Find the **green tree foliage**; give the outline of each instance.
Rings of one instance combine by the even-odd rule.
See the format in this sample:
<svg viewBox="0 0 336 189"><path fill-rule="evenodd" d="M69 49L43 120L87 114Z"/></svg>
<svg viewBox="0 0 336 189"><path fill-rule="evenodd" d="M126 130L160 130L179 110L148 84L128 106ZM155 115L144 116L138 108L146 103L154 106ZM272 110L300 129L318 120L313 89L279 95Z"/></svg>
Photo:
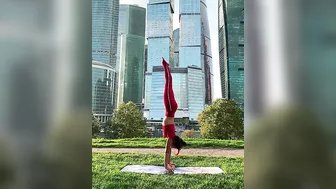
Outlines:
<svg viewBox="0 0 336 189"><path fill-rule="evenodd" d="M132 102L128 102L127 104L123 103L119 105L118 109L114 111L113 120L108 122L107 123L104 129L106 139L107 138L129 138L146 137L147 135L147 131L146 122L143 117L142 113L136 105Z"/></svg>
<svg viewBox="0 0 336 189"><path fill-rule="evenodd" d="M201 127L201 137L211 139L243 139L244 135L243 115L242 111L233 100L229 100L221 98L216 100L211 106L206 107L204 111L203 111L198 115L197 119Z"/></svg>
<svg viewBox="0 0 336 189"><path fill-rule="evenodd" d="M92 137L95 138L100 134L100 128L101 128L99 120L95 117L93 111L92 114Z"/></svg>

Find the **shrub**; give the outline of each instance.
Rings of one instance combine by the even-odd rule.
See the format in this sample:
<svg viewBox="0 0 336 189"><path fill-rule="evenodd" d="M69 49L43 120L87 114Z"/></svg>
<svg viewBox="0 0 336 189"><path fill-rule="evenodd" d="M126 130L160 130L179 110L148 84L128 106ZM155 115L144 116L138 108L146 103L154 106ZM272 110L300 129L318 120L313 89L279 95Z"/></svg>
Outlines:
<svg viewBox="0 0 336 189"><path fill-rule="evenodd" d="M244 135L243 114L242 110L238 107L235 101L226 99L217 99L212 105L208 107L198 115L197 119L201 127L201 134L202 138L213 139L243 139Z"/></svg>
<svg viewBox="0 0 336 189"><path fill-rule="evenodd" d="M183 132L181 137L184 138L196 138L196 132L193 130L187 130L183 131Z"/></svg>

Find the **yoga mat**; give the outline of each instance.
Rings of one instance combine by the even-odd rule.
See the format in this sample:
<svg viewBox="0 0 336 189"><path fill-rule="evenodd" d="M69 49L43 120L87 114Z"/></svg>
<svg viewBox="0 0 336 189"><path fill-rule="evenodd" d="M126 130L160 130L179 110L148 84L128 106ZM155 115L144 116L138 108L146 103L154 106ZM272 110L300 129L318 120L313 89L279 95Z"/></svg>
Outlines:
<svg viewBox="0 0 336 189"><path fill-rule="evenodd" d="M224 173L223 170L218 167L178 167L174 169L174 174L220 174ZM164 167L164 166L143 165L142 165L129 165L120 170L123 172L132 172L139 173L158 174L166 174L166 171Z"/></svg>

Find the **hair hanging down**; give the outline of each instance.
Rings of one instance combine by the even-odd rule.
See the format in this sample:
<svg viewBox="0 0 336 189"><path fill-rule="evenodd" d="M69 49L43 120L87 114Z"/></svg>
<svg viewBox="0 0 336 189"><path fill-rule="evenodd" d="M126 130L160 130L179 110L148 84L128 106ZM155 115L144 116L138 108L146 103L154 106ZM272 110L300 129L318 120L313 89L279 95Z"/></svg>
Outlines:
<svg viewBox="0 0 336 189"><path fill-rule="evenodd" d="M173 140L173 147L177 149L177 151L176 155L179 155L180 151L182 148L182 147L187 145L187 143L180 138L180 137L176 135Z"/></svg>

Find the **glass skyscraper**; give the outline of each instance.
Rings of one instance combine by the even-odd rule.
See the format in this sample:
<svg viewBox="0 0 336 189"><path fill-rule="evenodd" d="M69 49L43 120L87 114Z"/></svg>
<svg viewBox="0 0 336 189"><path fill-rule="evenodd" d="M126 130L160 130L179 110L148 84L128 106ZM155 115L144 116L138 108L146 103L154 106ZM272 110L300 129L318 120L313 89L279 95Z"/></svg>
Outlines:
<svg viewBox="0 0 336 189"><path fill-rule="evenodd" d="M202 72L201 68L188 66L187 68L171 67L171 71L173 80L173 86L174 94L176 101L178 105L178 110L174 116L178 118L187 117L192 120L196 120L197 115L204 109L204 97L203 93L199 93L204 89L204 77L202 77ZM163 101L164 88L165 82L164 74L162 66L153 66L152 78L155 78L155 82L151 82L151 90L147 92L149 92L151 96L150 111L144 116L153 120L159 120L163 119L165 113L165 109Z"/></svg>
<svg viewBox="0 0 336 189"><path fill-rule="evenodd" d="M141 108L142 99L144 71L145 51L145 39L146 17L146 9L138 6L132 5L120 5L119 14L119 29L118 34L119 38L118 47L117 66L118 70L118 104L125 102L131 101L135 103Z"/></svg>
<svg viewBox="0 0 336 189"><path fill-rule="evenodd" d="M213 89L213 73L212 58L211 45L210 34L207 11L206 0L180 0L180 27L179 62L179 67L196 66L202 69L204 77L204 90L203 90L205 97L204 101L206 105L210 105L212 103Z"/></svg>
<svg viewBox="0 0 336 189"><path fill-rule="evenodd" d="M174 50L174 58L173 67L179 67L179 45L180 33L180 29L178 28L174 30L173 33Z"/></svg>
<svg viewBox="0 0 336 189"><path fill-rule="evenodd" d="M161 66L162 57L166 59L170 63L172 63L174 59L173 42L173 22L174 4L174 0L149 0L149 3L147 5L147 38L148 42L147 49L147 66L145 76L145 97L144 114L147 119L151 119L150 112L155 112L150 108L156 106L154 102L159 99L152 98L152 90L160 90L155 88L155 84L158 78L151 78L155 77L155 73L153 76L153 66ZM152 84L152 80L155 81ZM161 89L164 86L160 86ZM158 106L162 104L161 102Z"/></svg>
<svg viewBox="0 0 336 189"><path fill-rule="evenodd" d="M100 120L101 122L105 122L111 118L113 114L113 110L115 109L115 101L116 73L112 66L100 62L94 61L92 63L92 110L95 114Z"/></svg>
<svg viewBox="0 0 336 189"><path fill-rule="evenodd" d="M220 70L221 77L222 95L223 97L235 100L240 107L244 108L244 0L219 0L218 3L218 23L219 33L218 31L219 39L219 48Z"/></svg>
<svg viewBox="0 0 336 189"><path fill-rule="evenodd" d="M92 69L92 110L100 120L101 122L105 122L112 117L113 111L116 107L117 94L116 69L117 65L116 60L118 40L118 31L119 9L119 0L92 0L92 62L93 60Z"/></svg>
<svg viewBox="0 0 336 189"><path fill-rule="evenodd" d="M98 61L110 65L114 70L116 67L116 61L118 38L118 31L119 9L119 0L92 0L92 60Z"/></svg>
<svg viewBox="0 0 336 189"><path fill-rule="evenodd" d="M211 50L210 36L206 5L204 0L193 1L189 0L180 0L180 28L173 31L172 26L171 14L174 13L173 3L168 4L169 1L154 1L159 4L152 5L153 1L148 4L148 62L146 75L145 106L145 118L153 120L158 120L163 119L164 115L163 93L164 81L164 74L161 65L161 58L163 57L170 62L173 81L173 87L178 107L175 117L182 118L187 117L191 120L196 120L198 114L206 107L204 106L212 103L213 78Z"/></svg>

